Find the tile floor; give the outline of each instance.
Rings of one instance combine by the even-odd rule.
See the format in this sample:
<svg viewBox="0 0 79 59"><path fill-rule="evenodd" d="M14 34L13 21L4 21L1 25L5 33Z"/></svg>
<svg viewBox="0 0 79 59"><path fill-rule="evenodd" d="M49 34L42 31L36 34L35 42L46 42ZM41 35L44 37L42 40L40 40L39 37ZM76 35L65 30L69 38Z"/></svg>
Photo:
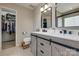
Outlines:
<svg viewBox="0 0 79 59"><path fill-rule="evenodd" d="M11 34L8 32L4 31L3 33L2 31L2 41L8 41L15 40L15 33L11 33Z"/></svg>
<svg viewBox="0 0 79 59"><path fill-rule="evenodd" d="M31 52L31 48L23 49L20 47L11 47L13 48L4 49L0 52L0 56L33 56Z"/></svg>
<svg viewBox="0 0 79 59"><path fill-rule="evenodd" d="M15 46L15 41L13 40L11 41L6 41L2 42L2 49L5 49L10 48Z"/></svg>

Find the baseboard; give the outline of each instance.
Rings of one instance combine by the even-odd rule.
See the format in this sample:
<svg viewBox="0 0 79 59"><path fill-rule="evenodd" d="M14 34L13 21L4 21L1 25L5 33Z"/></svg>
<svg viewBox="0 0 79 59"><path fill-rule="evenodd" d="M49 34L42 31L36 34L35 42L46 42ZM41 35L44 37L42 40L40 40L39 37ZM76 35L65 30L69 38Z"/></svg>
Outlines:
<svg viewBox="0 0 79 59"><path fill-rule="evenodd" d="M2 41L5 42L16 41L14 40L10 40L6 41Z"/></svg>

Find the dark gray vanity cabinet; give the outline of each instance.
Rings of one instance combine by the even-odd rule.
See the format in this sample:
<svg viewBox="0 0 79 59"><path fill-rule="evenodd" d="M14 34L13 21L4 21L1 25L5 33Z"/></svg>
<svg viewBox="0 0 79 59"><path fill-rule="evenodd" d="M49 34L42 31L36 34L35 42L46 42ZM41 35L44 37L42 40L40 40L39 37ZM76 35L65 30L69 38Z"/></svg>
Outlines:
<svg viewBox="0 0 79 59"><path fill-rule="evenodd" d="M36 56L36 49L37 51L36 44L37 46L36 41L36 36L32 35L31 36L31 50L33 55Z"/></svg>
<svg viewBox="0 0 79 59"><path fill-rule="evenodd" d="M37 52L38 56L51 56L51 48L50 41L44 40L44 38L37 38L38 44L38 48Z"/></svg>

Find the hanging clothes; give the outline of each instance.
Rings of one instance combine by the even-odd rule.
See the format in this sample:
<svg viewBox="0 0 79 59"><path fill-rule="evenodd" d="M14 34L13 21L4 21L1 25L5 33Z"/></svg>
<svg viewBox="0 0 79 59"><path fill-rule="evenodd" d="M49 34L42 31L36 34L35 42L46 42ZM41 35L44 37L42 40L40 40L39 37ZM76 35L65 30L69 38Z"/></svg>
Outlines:
<svg viewBox="0 0 79 59"><path fill-rule="evenodd" d="M5 24L3 20L2 23L2 31L5 31Z"/></svg>
<svg viewBox="0 0 79 59"><path fill-rule="evenodd" d="M7 21L7 32L9 32L9 21Z"/></svg>
<svg viewBox="0 0 79 59"><path fill-rule="evenodd" d="M5 23L5 31L7 31L7 23Z"/></svg>
<svg viewBox="0 0 79 59"><path fill-rule="evenodd" d="M12 27L12 32L15 33L15 22L13 20Z"/></svg>
<svg viewBox="0 0 79 59"><path fill-rule="evenodd" d="M8 27L9 29L8 24L9 26L9 21L6 20L5 22L5 26L3 27L5 27L5 31L8 32L9 32Z"/></svg>
<svg viewBox="0 0 79 59"><path fill-rule="evenodd" d="M9 31L10 36L12 32L11 31L11 24L10 21L8 27L10 28L8 29Z"/></svg>

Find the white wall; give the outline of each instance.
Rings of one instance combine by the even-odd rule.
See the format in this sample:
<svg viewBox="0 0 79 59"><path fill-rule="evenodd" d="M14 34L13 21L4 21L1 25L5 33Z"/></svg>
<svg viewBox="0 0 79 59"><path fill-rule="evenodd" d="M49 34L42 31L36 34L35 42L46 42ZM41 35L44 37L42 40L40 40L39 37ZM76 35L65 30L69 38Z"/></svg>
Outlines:
<svg viewBox="0 0 79 59"><path fill-rule="evenodd" d="M26 32L31 33L33 30L33 18L34 20L33 15L33 11L24 7L19 6L19 5L14 4L10 4L6 3L8 4L0 4L0 8L10 8L16 10L17 13L16 18L17 16L16 23L17 23L16 26L16 44L17 46L21 43L24 38L24 35L23 37L22 32ZM1 38L0 41L1 43ZM0 32L1 32L1 31L0 30ZM1 37L1 36L0 35L0 37ZM0 45L1 45L1 44L0 43Z"/></svg>
<svg viewBox="0 0 79 59"><path fill-rule="evenodd" d="M40 6L38 6L34 11L34 30L42 28L41 27L41 17Z"/></svg>

